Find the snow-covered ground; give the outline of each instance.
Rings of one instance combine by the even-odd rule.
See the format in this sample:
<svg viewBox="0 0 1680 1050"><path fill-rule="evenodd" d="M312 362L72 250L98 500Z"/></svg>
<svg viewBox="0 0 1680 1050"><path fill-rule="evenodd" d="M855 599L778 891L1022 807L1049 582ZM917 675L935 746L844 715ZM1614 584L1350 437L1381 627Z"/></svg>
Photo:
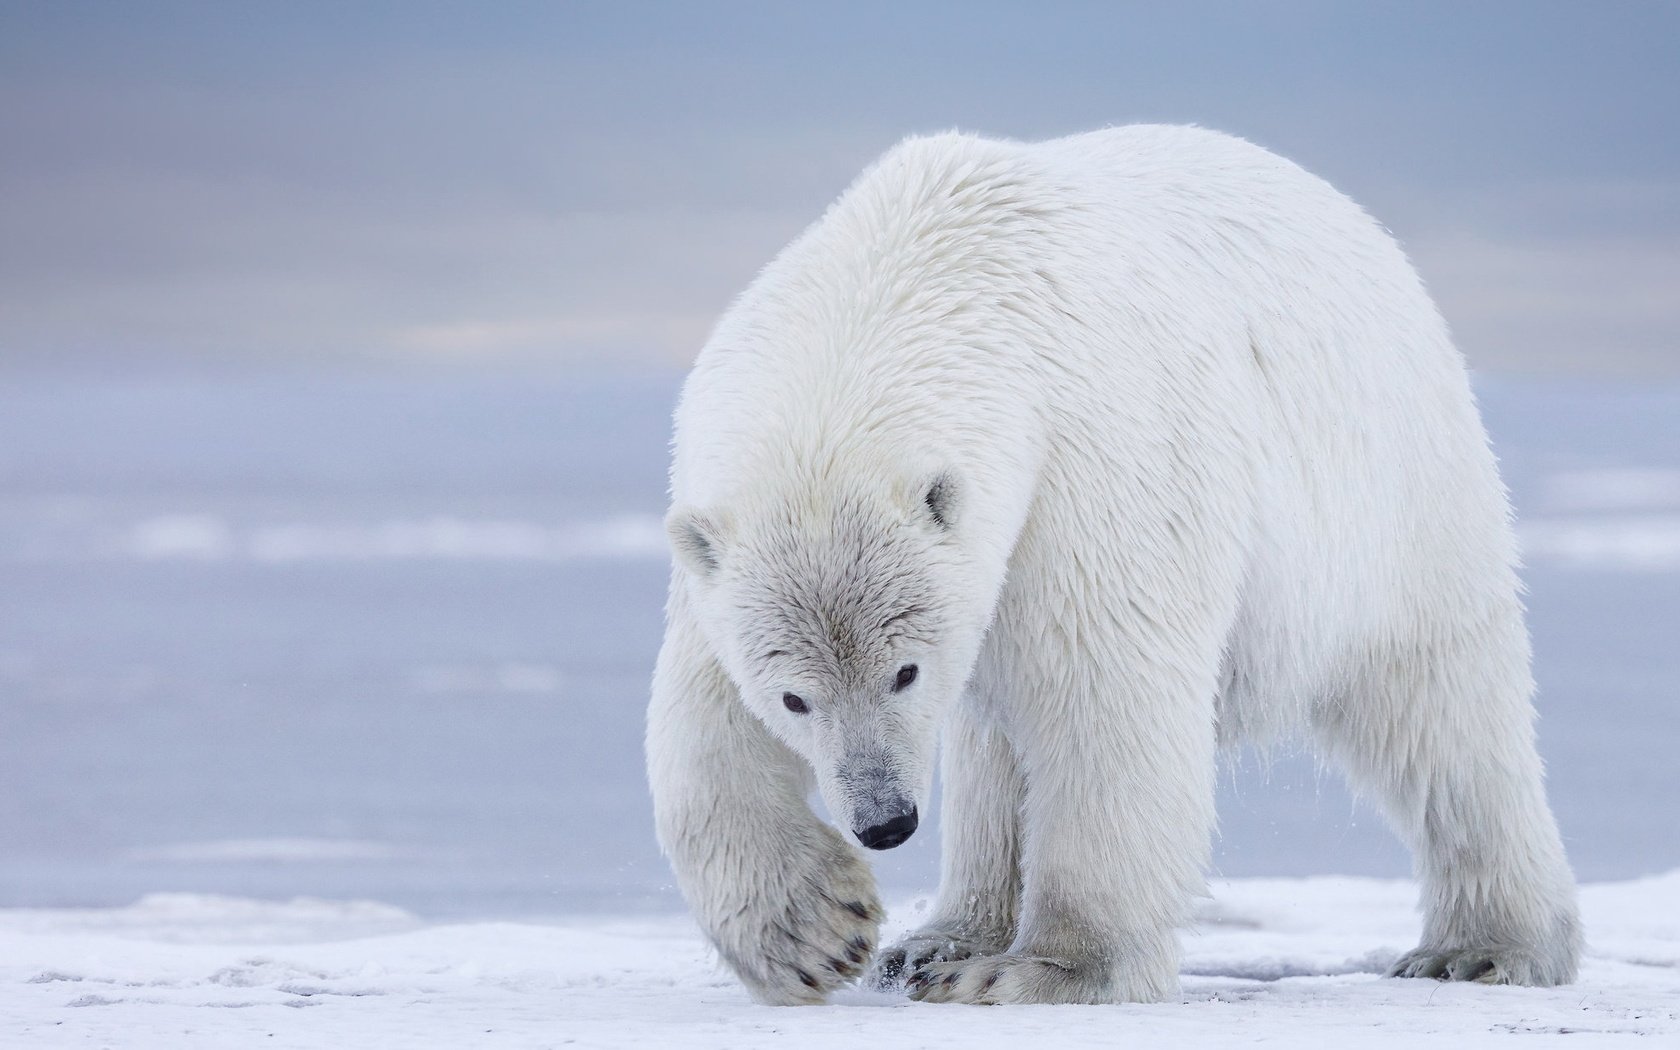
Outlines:
<svg viewBox="0 0 1680 1050"><path fill-rule="evenodd" d="M1680 871L1680 703L1680 387L1483 381L1478 388L1523 528L1549 790L1585 893L1592 952L1581 985L1549 992L1377 981L1371 972L1414 940L1411 891L1404 882L1255 876L1404 876L1407 859L1374 814L1307 758L1239 756L1221 783L1218 902L1189 946L1184 1003L1151 1008L983 1011L914 1006L857 991L829 1010L762 1011L705 960L654 847L640 760L641 712L659 632L665 570L659 519L674 376L592 378L336 374L277 371L135 376L44 371L0 376L0 1050L29 1045L433 1045L690 1044L1006 1041L1054 1033L1053 1045L1245 1042L1276 1037L1356 1046L1440 1036L1642 1031L1676 1040L1680 891ZM889 899L911 901L934 886L939 828L935 819L905 846L875 860Z"/></svg>
<svg viewBox="0 0 1680 1050"><path fill-rule="evenodd" d="M1145 1006L992 1008L914 1004L895 994L847 988L825 1007L768 1008L755 1005L715 966L696 934L682 919L427 925L389 906L301 901L274 903L196 896L153 896L125 909L0 911L0 1038L7 1047L397 1047L798 1047L802 1048L916 1047L1245 1046L1275 1042L1293 1047L1480 1046L1543 1045L1567 1035L1569 1047L1648 1037L1651 1047L1680 1046L1680 872L1641 880L1587 886L1582 900L1592 943L1578 984L1544 990L1382 979L1376 973L1413 940L1412 889L1405 882L1340 878L1234 880L1217 883L1199 927L1187 935L1182 995L1176 1002ZM926 900L895 908L893 926L901 930Z"/></svg>

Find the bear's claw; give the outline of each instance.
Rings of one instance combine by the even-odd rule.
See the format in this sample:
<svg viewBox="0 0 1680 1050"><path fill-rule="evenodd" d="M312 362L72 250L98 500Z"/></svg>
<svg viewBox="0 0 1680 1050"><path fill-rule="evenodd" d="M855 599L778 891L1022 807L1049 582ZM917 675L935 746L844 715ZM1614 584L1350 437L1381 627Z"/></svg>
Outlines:
<svg viewBox="0 0 1680 1050"><path fill-rule="evenodd" d="M905 984L910 998L927 1003L961 1003L979 1005L1030 1003L1101 1003L1113 1000L1113 990L1105 974L1098 975L1059 959L1012 955L997 955L930 964L914 972Z"/></svg>
<svg viewBox="0 0 1680 1050"><path fill-rule="evenodd" d="M895 990L905 986L907 977L934 963L959 961L978 955L994 954L1007 944L1007 938L993 939L949 933L936 928L926 928L908 936L882 953L870 972L868 983L881 990Z"/></svg>
<svg viewBox="0 0 1680 1050"><path fill-rule="evenodd" d="M831 833L817 835L814 849L783 866L788 877L779 885L731 910L710 933L714 945L758 1000L773 1005L815 1004L824 1001L829 993L858 978L874 949L878 928L884 913L876 897L870 871L839 838Z"/></svg>
<svg viewBox="0 0 1680 1050"><path fill-rule="evenodd" d="M1423 978L1445 981L1502 984L1545 985L1560 982L1544 980L1537 965L1522 952L1509 952L1491 948L1448 950L1418 948L1403 956L1387 970L1386 977Z"/></svg>

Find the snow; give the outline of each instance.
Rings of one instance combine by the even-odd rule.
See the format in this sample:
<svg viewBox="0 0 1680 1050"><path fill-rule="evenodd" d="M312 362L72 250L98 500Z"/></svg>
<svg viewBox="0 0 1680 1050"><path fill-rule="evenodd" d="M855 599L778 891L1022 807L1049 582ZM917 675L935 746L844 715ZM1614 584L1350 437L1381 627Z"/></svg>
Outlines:
<svg viewBox="0 0 1680 1050"><path fill-rule="evenodd" d="M1529 564L1578 571L1680 573L1680 469L1619 466L1555 471L1544 479L1536 504L1541 512L1518 523L1525 559Z"/></svg>
<svg viewBox="0 0 1680 1050"><path fill-rule="evenodd" d="M1583 509L1596 510L1613 509L1680 508L1680 470L1622 467L1618 468L1561 471L1549 476L1544 491L1544 501L1552 509Z"/></svg>
<svg viewBox="0 0 1680 1050"><path fill-rule="evenodd" d="M1642 572L1680 572L1680 514L1604 515L1583 519L1540 519L1524 523L1520 533L1525 556L1530 563L1543 562L1571 568Z"/></svg>
<svg viewBox="0 0 1680 1050"><path fill-rule="evenodd" d="M258 838L179 843L130 850L125 855L130 859L143 862L198 863L231 861L271 863L400 859L406 855L405 851L391 844L360 840L298 838Z"/></svg>
<svg viewBox="0 0 1680 1050"><path fill-rule="evenodd" d="M419 560L564 561L581 558L634 558L662 560L666 557L666 539L661 517L648 513L556 527L520 520L473 520L438 516L419 520L337 523L269 523L240 528L220 518L204 514L179 513L151 517L133 524L114 553L144 560L184 559L206 561L244 560L271 563L312 561Z"/></svg>
<svg viewBox="0 0 1680 1050"><path fill-rule="evenodd" d="M1383 979L1377 973L1416 936L1412 885L1403 881L1329 877L1221 880L1186 943L1182 996L1177 1002L1144 1006L988 1008L915 1004L891 993L846 988L826 1007L769 1008L756 1005L716 966L693 929L680 918L429 925L384 905L303 900L281 903L186 895L153 896L116 910L0 910L0 1018L13 1034L6 1045L149 1048L205 1046L344 1047L775 1047L1055 1046L1247 1046L1275 1041L1295 1046L1414 1047L1421 1039L1461 1048L1505 1045L1513 1034L1538 1047L1568 1034L1571 1046L1594 1045L1613 1036L1647 1036L1652 1047L1680 1041L1680 873L1583 888L1590 945L1579 983L1554 990ZM927 904L924 898L893 909L891 932L902 931Z"/></svg>

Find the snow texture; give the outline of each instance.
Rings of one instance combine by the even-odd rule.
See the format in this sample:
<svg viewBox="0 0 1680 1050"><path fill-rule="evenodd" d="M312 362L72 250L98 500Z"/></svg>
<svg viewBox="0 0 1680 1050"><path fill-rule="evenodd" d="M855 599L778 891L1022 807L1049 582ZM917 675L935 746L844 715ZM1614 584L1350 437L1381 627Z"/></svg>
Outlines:
<svg viewBox="0 0 1680 1050"><path fill-rule="evenodd" d="M975 1049L1022 1046L1245 1046L1286 1039L1294 1046L1413 1047L1426 1040L1460 1049L1519 1044L1673 1046L1680 1037L1680 877L1677 873L1582 888L1589 947L1578 984L1547 990L1379 978L1376 973L1416 937L1411 884L1349 877L1217 881L1187 942L1182 994L1176 1002L1148 1005L986 1008L916 1004L891 994L848 988L825 1007L759 1007L719 968L685 920L587 920L561 925L495 923L425 925L386 905L308 900L274 903L194 895L159 895L118 910L0 910L0 1044L10 1047L321 1047L758 1047L840 1048L957 1045ZM911 926L927 900L893 908L892 934Z"/></svg>

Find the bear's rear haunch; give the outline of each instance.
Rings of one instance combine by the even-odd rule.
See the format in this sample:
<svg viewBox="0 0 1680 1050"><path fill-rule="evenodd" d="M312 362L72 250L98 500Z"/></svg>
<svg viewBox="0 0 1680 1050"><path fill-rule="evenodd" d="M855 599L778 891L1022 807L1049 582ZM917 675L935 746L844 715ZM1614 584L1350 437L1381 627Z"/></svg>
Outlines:
<svg viewBox="0 0 1680 1050"><path fill-rule="evenodd" d="M863 974L926 1001L985 1003L1156 1001L1177 995L1178 939L1210 859L1216 753L1222 743L1302 732L1380 803L1416 855L1425 915L1421 945L1394 964L1393 974L1546 986L1574 979L1581 941L1571 876L1546 799L1533 740L1530 663L1506 501L1458 352L1402 251L1359 207L1295 165L1238 139L1191 128L1138 126L1030 145L951 134L908 140L887 154L767 267L719 322L685 386L676 421L669 530L676 560L649 716L647 757L660 841L702 929L754 996L767 1003L810 1003ZM943 872L938 904L926 926L876 955L882 911L861 847L888 848L910 836L928 800L937 741L943 762ZM814 785L839 827L818 820L807 801Z"/></svg>

